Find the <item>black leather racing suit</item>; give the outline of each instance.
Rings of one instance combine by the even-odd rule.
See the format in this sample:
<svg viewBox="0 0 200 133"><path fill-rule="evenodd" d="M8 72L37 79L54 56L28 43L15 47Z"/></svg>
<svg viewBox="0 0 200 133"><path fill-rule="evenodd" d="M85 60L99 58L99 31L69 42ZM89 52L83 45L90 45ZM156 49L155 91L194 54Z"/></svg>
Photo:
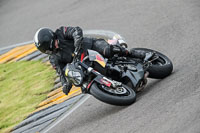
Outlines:
<svg viewBox="0 0 200 133"><path fill-rule="evenodd" d="M129 56L143 59L145 57L144 53L140 53L136 51L129 51L121 47L120 49L119 47L112 45L110 45L103 39L87 38L83 37L82 29L79 27L65 27L63 26L61 27L55 31L55 36L58 41L58 44L59 48L54 51L53 52L49 57L50 62L60 76L60 81L61 79L62 85L66 88L64 89L63 87L63 91L66 90L68 91L64 93L68 93L69 91L72 85L66 80L65 75L63 70L64 68L67 64L72 62L73 58L73 54L75 50L75 46L76 47L81 44L82 44L81 47L84 53L87 49L91 49L96 51L103 55L105 57L111 57L116 53L121 56ZM121 50L116 50L116 48L119 49Z"/></svg>
<svg viewBox="0 0 200 133"><path fill-rule="evenodd" d="M110 46L104 39L86 38L83 37L82 29L78 27L65 27L63 26L58 29L55 32L56 39L58 40L58 44L59 48L54 51L49 57L50 62L60 76L60 79L62 83L62 85L66 85L71 88L71 85L69 85L70 83L66 81L65 75L63 70L67 63L71 63L73 59L73 54L76 46L82 43L82 49L86 50L87 49L92 49L98 52L106 57L109 57L110 55Z"/></svg>

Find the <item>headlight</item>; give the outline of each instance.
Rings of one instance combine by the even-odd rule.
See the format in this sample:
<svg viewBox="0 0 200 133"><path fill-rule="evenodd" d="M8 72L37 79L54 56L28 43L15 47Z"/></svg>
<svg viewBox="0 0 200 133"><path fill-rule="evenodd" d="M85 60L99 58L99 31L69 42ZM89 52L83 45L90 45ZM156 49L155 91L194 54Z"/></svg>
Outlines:
<svg viewBox="0 0 200 133"><path fill-rule="evenodd" d="M68 74L68 76L75 86L80 86L81 85L83 80L83 76L81 72L79 71L69 71Z"/></svg>
<svg viewBox="0 0 200 133"><path fill-rule="evenodd" d="M76 86L81 86L81 85L83 81L83 76L84 78L82 70L80 68L78 69L71 65L68 65L65 71L65 74L69 81L70 81Z"/></svg>

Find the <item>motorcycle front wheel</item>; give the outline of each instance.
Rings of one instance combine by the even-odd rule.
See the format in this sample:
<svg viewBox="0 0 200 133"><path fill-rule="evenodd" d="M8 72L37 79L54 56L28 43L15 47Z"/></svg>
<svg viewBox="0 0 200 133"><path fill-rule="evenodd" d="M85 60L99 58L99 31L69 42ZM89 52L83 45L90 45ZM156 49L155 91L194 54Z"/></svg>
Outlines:
<svg viewBox="0 0 200 133"><path fill-rule="evenodd" d="M136 94L134 90L125 85L123 85L120 87L114 88L106 86L101 84L95 83L93 83L90 89L90 94L92 95L99 100L106 103L119 106L126 106L131 104L135 102L136 100Z"/></svg>

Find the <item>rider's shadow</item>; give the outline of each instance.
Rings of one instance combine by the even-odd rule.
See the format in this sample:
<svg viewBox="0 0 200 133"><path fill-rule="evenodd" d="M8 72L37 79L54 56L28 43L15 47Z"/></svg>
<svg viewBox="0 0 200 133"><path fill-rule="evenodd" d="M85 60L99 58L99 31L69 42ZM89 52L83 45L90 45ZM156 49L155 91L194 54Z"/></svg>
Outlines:
<svg viewBox="0 0 200 133"><path fill-rule="evenodd" d="M173 74L172 72L171 75L163 79L150 79L150 81L148 81L147 86L143 89L145 90L141 90L143 91L137 93L137 98L136 102L139 101L142 97L146 97L144 96L146 95L158 87L159 88L163 88L163 85L162 84L166 82L167 79L168 81L168 78L175 76L175 71L176 71L178 70L174 70Z"/></svg>
<svg viewBox="0 0 200 133"><path fill-rule="evenodd" d="M159 83L163 81L160 79L156 80L154 80L148 83L146 87L144 88L145 89L137 93L137 101L142 97L144 96L150 92L159 84L161 84Z"/></svg>

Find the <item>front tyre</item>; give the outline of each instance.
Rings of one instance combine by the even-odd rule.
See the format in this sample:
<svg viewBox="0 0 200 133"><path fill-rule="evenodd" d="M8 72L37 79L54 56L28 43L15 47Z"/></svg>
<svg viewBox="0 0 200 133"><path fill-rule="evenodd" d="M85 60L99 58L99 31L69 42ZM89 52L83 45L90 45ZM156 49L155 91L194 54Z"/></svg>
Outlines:
<svg viewBox="0 0 200 133"><path fill-rule="evenodd" d="M132 50L135 50L139 52L154 52L160 57L157 60L153 61L151 66L149 67L147 71L149 72L149 78L162 79L168 76L172 73L173 67L173 65L170 59L165 55L157 51L145 48L135 48Z"/></svg>
<svg viewBox="0 0 200 133"><path fill-rule="evenodd" d="M93 83L90 89L90 94L92 95L99 100L106 103L114 105L123 106L129 105L135 102L136 100L136 95L135 91L127 86L123 85L121 87L117 88L107 87L107 86L96 83Z"/></svg>

